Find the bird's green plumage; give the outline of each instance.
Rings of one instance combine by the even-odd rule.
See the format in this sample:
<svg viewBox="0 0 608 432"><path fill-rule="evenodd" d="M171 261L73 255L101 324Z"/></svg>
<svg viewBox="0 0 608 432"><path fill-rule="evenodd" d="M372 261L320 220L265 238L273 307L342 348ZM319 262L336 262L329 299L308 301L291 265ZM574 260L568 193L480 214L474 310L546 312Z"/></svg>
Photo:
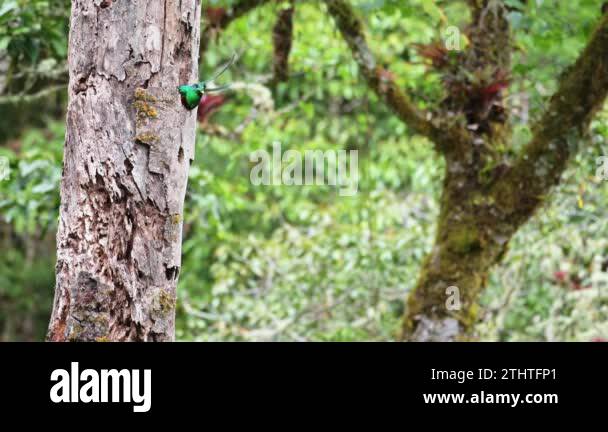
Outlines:
<svg viewBox="0 0 608 432"><path fill-rule="evenodd" d="M182 102L187 109L191 110L195 108L199 105L201 99L204 92L204 87L199 84L192 85L182 85L177 88L182 98Z"/></svg>
<svg viewBox="0 0 608 432"><path fill-rule="evenodd" d="M213 81L225 72L234 62L236 58L236 54L234 54L230 61L217 71L209 80L190 85L182 85L177 88L181 96L182 102L187 109L191 110L197 107L199 104L203 95L207 92L218 92L226 89L230 86L222 86L214 88L208 88L206 83Z"/></svg>

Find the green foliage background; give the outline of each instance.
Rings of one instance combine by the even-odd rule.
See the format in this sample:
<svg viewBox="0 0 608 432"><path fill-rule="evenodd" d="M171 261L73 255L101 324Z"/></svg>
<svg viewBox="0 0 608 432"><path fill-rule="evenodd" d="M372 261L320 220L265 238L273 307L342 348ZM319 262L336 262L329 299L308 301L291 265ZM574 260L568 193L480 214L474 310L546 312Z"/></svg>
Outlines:
<svg viewBox="0 0 608 432"><path fill-rule="evenodd" d="M296 8L294 43L290 63L293 78L273 89L274 111L261 113L236 136L224 138L199 130L196 159L191 169L185 214L184 255L178 294L177 338L185 340L394 340L406 295L414 285L420 263L431 245L444 165L425 140L415 136L372 95L358 77L356 65L319 1L302 1ZM608 257L608 229L605 215L608 184L595 177L597 156L607 155L608 116L604 113L594 122L586 151L577 156L549 203L514 239L504 263L493 272L477 331L482 340L588 340L608 336L608 295L586 287L607 277L603 264ZM64 124L54 107L60 95L40 100L24 127L2 122L0 155L10 158L11 178L0 183L0 336L3 340L42 340L49 315L53 291L54 241L58 209ZM600 16L600 2L587 0L509 2L517 46L511 92L529 98L530 120L516 116L515 149L530 139L530 125L553 90L560 71L575 59ZM411 44L437 40L448 24L464 28L468 12L463 2L362 0L355 3L366 17L373 48L399 78L399 83L429 106L443 97L438 75L429 71ZM284 149L355 149L359 150L360 190L354 197L342 197L330 186L253 186L249 179L249 153L262 148L270 150L273 142L281 142ZM49 2L4 0L0 7L0 45L14 73L62 64L66 56L68 2L55 2L57 14L48 15ZM201 77L209 74L235 51L241 56L222 80L257 83L272 70L272 29L278 5L271 4L234 22L202 56ZM252 112L253 100L246 92L237 92L209 121L227 131L237 130ZM17 104L0 104L0 118L7 119L24 109ZM217 7L231 2L209 1Z"/></svg>

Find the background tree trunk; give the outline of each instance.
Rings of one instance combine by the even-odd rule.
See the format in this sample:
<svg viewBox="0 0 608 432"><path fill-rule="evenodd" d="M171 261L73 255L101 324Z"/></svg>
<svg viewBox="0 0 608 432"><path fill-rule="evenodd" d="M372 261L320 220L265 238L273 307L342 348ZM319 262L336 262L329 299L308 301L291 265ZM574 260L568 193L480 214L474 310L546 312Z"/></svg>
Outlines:
<svg viewBox="0 0 608 432"><path fill-rule="evenodd" d="M494 199L489 195L485 186L479 183L477 172L473 166L461 164L447 157L447 167L434 246L424 262L414 291L408 298L403 330L403 339L415 341L451 341L461 339L469 334L477 319L477 299L485 287L491 267L500 261L507 250L508 243L518 226L507 219L501 219L501 214L494 204ZM455 287L458 293L454 299L452 291L448 287ZM457 304L447 303L457 298Z"/></svg>
<svg viewBox="0 0 608 432"><path fill-rule="evenodd" d="M72 4L69 52L70 81L57 250L55 301L48 334L51 341L160 341L172 340L174 336L176 285L180 270L182 217L189 165L194 155L196 111L187 111L181 104L176 86L197 81L200 22L200 2L196 0L151 0L143 2L100 0L90 1L74 0Z"/></svg>
<svg viewBox="0 0 608 432"><path fill-rule="evenodd" d="M418 341L450 341L469 336L476 319L477 301L486 284L489 270L504 257L511 238L545 201L553 186L558 184L568 162L582 145L591 120L604 104L608 93L608 15L604 15L587 46L578 59L561 77L557 91L551 99L544 115L534 127L534 136L517 160L496 163L488 175L481 175L484 159L484 154L477 151L487 146L475 145L476 141L486 138L481 143L501 143L507 147L509 134L493 125L491 136L474 137L471 143L446 154L447 169L435 244L424 265L416 287L408 300L403 329L403 339ZM446 308L446 288L450 286L457 286L460 293L461 308L453 310Z"/></svg>

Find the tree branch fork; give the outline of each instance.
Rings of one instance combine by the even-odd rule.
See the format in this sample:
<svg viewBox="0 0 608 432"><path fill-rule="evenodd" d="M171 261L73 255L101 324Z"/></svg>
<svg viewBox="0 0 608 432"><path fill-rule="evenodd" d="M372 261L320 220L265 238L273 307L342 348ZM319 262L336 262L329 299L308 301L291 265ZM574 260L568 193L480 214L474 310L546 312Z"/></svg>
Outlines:
<svg viewBox="0 0 608 432"><path fill-rule="evenodd" d="M515 219L525 220L531 216L551 187L558 182L567 162L577 149L576 141L580 141L592 118L602 108L608 93L608 14L604 14L588 44L575 63L563 76L557 91L550 101L542 118L534 127L534 135L517 160L494 180L488 191L509 216L514 216L514 209L521 209ZM397 116L415 132L430 139L441 153L445 154L453 150L461 151L472 145L476 135L458 122L457 117L450 120L446 112L433 113L419 109L414 102L397 84L393 74L378 65L373 53L367 43L363 23L347 0L326 0L328 9L370 88L394 111Z"/></svg>

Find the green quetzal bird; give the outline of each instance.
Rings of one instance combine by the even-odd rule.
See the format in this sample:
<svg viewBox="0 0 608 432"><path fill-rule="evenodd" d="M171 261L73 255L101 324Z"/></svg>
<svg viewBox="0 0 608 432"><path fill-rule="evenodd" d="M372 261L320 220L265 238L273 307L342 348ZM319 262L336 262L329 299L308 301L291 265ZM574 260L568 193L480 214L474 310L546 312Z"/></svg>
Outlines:
<svg viewBox="0 0 608 432"><path fill-rule="evenodd" d="M206 93L215 92L220 92L228 89L231 85L227 85L211 88L208 87L208 83L212 82L224 73L234 62L236 58L236 53L227 64L223 66L210 78L199 83L186 85L181 85L177 88L181 96L183 105L189 110L196 108L199 104L203 95Z"/></svg>

